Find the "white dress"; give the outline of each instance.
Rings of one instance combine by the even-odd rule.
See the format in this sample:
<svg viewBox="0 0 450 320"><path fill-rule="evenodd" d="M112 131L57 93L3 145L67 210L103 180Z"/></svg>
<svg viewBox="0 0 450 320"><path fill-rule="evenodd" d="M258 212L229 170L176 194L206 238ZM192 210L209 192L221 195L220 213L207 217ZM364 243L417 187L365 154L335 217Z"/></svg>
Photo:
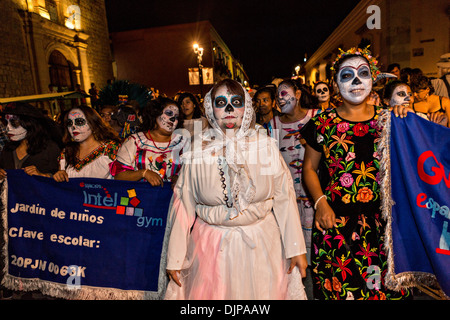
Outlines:
<svg viewBox="0 0 450 320"><path fill-rule="evenodd" d="M102 144L83 159L79 160L75 166L70 165L66 167L64 149L59 159L60 166L60 170L65 170L69 178L92 178L111 179L113 178L110 172L110 164L115 160L120 144L120 143L112 141L107 141Z"/></svg>
<svg viewBox="0 0 450 320"><path fill-rule="evenodd" d="M289 258L306 252L291 174L282 157L274 140L264 135L260 135L257 143L250 143L249 155L245 156L250 174L257 189L253 199L246 209L233 218L233 210L228 208L225 201L218 160L222 161L227 194L231 196L229 170L224 157L205 153L189 152L183 155L183 164L179 178L175 187L169 215L169 223L172 225L167 256L167 270L181 270L182 288L170 280L166 293L165 299L307 299L297 267L288 277Z"/></svg>

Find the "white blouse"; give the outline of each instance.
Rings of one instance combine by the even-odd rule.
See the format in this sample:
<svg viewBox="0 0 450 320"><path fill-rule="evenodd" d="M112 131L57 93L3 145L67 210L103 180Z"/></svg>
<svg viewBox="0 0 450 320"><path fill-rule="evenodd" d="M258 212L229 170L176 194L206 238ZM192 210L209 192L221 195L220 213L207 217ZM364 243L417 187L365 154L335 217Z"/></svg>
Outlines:
<svg viewBox="0 0 450 320"><path fill-rule="evenodd" d="M66 169L66 164L64 150L60 157L60 170L65 170L69 178L92 178L111 179L113 178L111 174L109 165L115 160L117 152L121 143L110 141L104 143L94 150L87 156L83 159L79 160L75 166L69 165Z"/></svg>

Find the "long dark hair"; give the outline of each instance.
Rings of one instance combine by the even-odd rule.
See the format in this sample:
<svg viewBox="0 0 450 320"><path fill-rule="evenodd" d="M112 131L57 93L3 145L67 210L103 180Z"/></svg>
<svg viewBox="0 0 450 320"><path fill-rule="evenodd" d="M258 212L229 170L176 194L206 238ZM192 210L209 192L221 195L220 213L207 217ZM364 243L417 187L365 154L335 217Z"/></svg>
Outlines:
<svg viewBox="0 0 450 320"><path fill-rule="evenodd" d="M201 118L201 117L203 114L199 104L198 100L192 93L188 92L182 92L178 97L178 99L177 100L180 106L182 105L184 99L186 98L190 98L194 105L194 110L193 117L191 118L196 119Z"/></svg>
<svg viewBox="0 0 450 320"><path fill-rule="evenodd" d="M100 115L92 108L86 105L82 105L74 107L67 111L64 117L64 132L63 141L65 145L65 155L66 165L70 165L74 166L77 162L77 155L79 151L79 143L73 140L68 130L68 127L65 125L69 114L71 110L77 109L81 110L84 114L91 129L95 140L99 142L113 141L118 143L121 141L116 131L102 119Z"/></svg>
<svg viewBox="0 0 450 320"><path fill-rule="evenodd" d="M179 116L178 123L176 129L181 128L183 125L184 115L181 110L180 105L175 101L171 99L164 97L157 97L159 98L149 101L146 105L141 112L142 120L141 131L146 132L150 130L154 130L157 128L157 124L156 119L161 116L165 107L169 105L174 105L178 108L179 112Z"/></svg>
<svg viewBox="0 0 450 320"><path fill-rule="evenodd" d="M34 155L39 153L44 150L47 146L49 141L53 141L61 148L63 145L60 133L54 121L47 117L37 118L29 116L23 115L17 115L20 125L28 131L24 139L27 140L27 153L30 155ZM9 141L4 148L6 150L14 150L20 145L21 141Z"/></svg>

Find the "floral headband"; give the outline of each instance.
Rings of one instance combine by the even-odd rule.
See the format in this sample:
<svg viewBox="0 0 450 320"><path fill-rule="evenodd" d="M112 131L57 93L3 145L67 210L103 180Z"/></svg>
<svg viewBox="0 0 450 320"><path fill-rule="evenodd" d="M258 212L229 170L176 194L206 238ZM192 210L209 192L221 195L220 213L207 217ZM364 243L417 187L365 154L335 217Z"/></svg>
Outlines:
<svg viewBox="0 0 450 320"><path fill-rule="evenodd" d="M358 55L362 56L368 60L370 67L372 75L372 80L375 81L380 73L381 73L378 67L377 66L378 62L376 58L372 56L371 51L368 49L370 45L363 49L354 47L349 49L348 51L343 51L340 47L339 50L340 52L336 58L332 65L331 70L336 72L335 67L336 63L342 59L344 57L350 55Z"/></svg>

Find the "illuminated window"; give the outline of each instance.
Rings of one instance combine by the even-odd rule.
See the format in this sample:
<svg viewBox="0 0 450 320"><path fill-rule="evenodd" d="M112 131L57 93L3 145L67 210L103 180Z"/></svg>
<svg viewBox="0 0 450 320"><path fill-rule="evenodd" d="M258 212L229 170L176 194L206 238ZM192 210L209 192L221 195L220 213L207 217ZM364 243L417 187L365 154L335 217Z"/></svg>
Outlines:
<svg viewBox="0 0 450 320"><path fill-rule="evenodd" d="M58 17L57 6L54 0L46 0L45 2L45 6L47 10L49 15L49 19L56 22L58 21Z"/></svg>

